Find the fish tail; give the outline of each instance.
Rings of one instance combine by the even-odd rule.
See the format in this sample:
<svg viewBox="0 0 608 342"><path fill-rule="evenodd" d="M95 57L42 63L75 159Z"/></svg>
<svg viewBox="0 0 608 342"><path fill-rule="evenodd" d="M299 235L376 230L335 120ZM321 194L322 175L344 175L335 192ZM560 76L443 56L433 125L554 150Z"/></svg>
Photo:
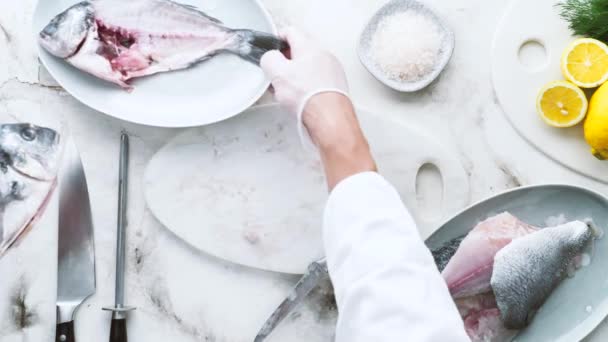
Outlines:
<svg viewBox="0 0 608 342"><path fill-rule="evenodd" d="M234 30L234 31L238 38L238 46L232 51L242 58L257 65L259 65L262 56L267 52L273 50L285 51L289 48L288 43L284 40L272 34L263 32L244 29L239 30Z"/></svg>

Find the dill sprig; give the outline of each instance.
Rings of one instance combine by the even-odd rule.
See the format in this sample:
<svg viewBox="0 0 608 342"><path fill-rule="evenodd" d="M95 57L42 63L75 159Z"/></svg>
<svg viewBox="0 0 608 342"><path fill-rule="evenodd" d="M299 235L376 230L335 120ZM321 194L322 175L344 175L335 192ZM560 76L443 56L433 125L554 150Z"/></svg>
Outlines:
<svg viewBox="0 0 608 342"><path fill-rule="evenodd" d="M564 19L569 22L569 27L575 35L578 35L595 38L605 42L608 41L608 0L566 0L555 5L560 8L560 16Z"/></svg>

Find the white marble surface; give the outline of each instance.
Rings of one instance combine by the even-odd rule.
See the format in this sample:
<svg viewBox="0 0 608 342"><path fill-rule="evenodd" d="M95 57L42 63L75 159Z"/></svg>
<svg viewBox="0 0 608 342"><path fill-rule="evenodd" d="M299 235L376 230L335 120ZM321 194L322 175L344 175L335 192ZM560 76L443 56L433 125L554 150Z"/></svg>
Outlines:
<svg viewBox="0 0 608 342"><path fill-rule="evenodd" d="M133 135L129 210L127 295L128 303L139 307L128 322L131 341L199 341L232 342L251 341L257 329L295 281L294 277L256 271L223 262L192 249L164 229L147 211L143 200L142 173L147 161L163 144L181 131L138 126L104 116L87 108L62 91L39 66L32 37L30 18L35 4L34 0L0 2L0 119L5 120L66 120L70 126L80 149L90 188L96 234L98 291L78 313L77 336L80 341L105 341L108 335L109 317L100 307L112 303L118 143L120 130L125 129ZM381 114L432 129L437 138L455 148L470 178L472 197L474 201L501 190L527 184L561 182L587 186L608 195L608 187L565 169L536 151L520 138L506 120L493 95L490 78L490 48L496 24L508 2L504 0L426 0L452 27L456 35L456 49L452 60L438 81L425 90L415 94L399 94L379 84L359 63L355 53L356 39L366 20L384 0L264 0L279 25L292 24L304 27L331 49L344 64L351 83L352 97L357 104ZM34 230L20 245L0 261L0 341L52 341L54 332L55 251L56 229L49 224ZM315 295L279 329L270 341L331 341L336 312L324 288ZM589 341L602 341L608 337L605 323L590 337Z"/></svg>

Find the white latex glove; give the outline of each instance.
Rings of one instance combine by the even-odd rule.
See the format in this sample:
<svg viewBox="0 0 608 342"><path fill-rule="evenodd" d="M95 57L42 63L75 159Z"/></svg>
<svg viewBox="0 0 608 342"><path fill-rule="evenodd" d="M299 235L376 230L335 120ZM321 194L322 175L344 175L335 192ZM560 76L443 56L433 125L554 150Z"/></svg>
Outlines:
<svg viewBox="0 0 608 342"><path fill-rule="evenodd" d="M303 33L293 28L288 28L282 32L282 37L286 39L290 46L290 60L279 51L275 50L267 52L261 59L261 67L271 80L277 101L292 114L296 115L298 122L298 133L304 146L314 148L311 138L304 126L302 119L302 115L309 99L314 95L325 92L336 92L348 96L348 86L344 71L339 61L328 51L322 48L311 39Z"/></svg>

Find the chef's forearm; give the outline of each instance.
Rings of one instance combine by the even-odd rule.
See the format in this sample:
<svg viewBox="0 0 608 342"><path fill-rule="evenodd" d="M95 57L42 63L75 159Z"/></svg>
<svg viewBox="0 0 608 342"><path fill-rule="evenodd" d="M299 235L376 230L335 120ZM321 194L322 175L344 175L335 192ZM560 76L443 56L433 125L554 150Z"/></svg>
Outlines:
<svg viewBox="0 0 608 342"><path fill-rule="evenodd" d="M307 103L302 119L313 141L317 145L325 170L328 185L330 190L342 180L352 175L363 172L376 170L376 166L370 151L369 146L361 130L353 107L349 98L339 93L328 92L313 96Z"/></svg>
<svg viewBox="0 0 608 342"><path fill-rule="evenodd" d="M347 178L338 184L330 195L325 211L324 226L324 241L329 270L335 291L340 315L336 335L336 342L391 341L416 341L423 342L446 341L468 341L462 322L444 281L434 264L433 258L418 234L415 223L393 187L375 172L365 172Z"/></svg>

